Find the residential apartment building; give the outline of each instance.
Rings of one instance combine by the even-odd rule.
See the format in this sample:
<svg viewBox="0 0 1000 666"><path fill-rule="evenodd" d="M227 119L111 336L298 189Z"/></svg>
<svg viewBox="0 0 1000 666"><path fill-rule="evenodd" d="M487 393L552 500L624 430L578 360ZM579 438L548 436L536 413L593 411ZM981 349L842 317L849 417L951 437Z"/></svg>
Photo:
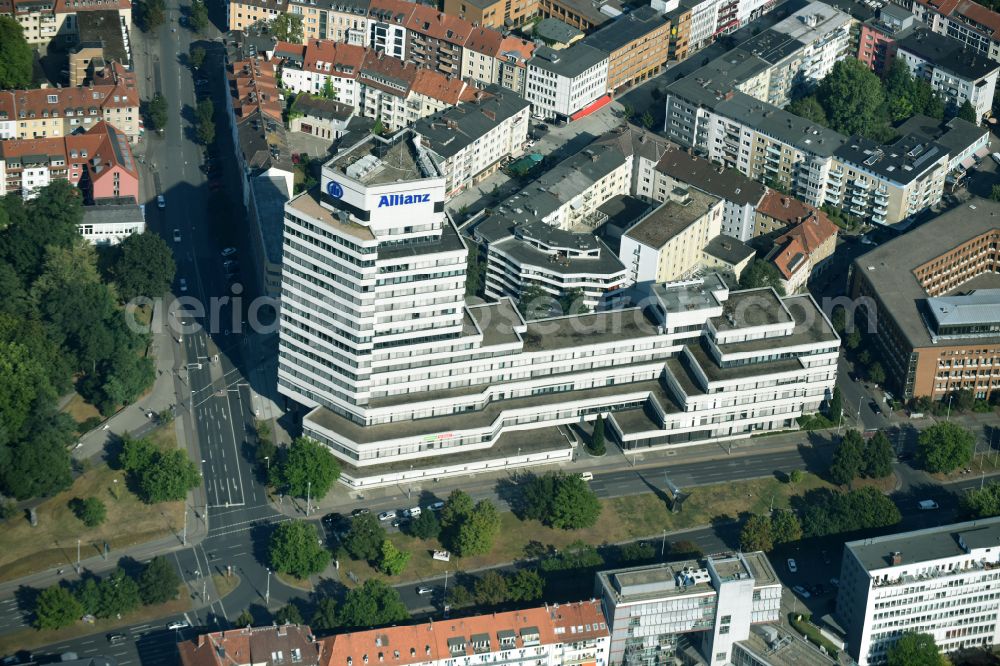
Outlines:
<svg viewBox="0 0 1000 666"><path fill-rule="evenodd" d="M899 5L888 3L879 9L879 14L861 24L856 58L880 76L887 71L896 52L896 43L898 39L912 33L917 23L912 13Z"/></svg>
<svg viewBox="0 0 1000 666"><path fill-rule="evenodd" d="M671 191L667 200L643 217L622 235L618 258L629 268L630 283L659 283L683 280L691 276L703 263L703 250L711 240L720 234L724 208L722 200L701 191L678 187Z"/></svg>
<svg viewBox="0 0 1000 666"><path fill-rule="evenodd" d="M834 387L839 339L809 296L781 299L768 290L730 293L720 278L664 288L659 305L525 322L508 299L477 305L465 304L466 245L444 210L445 178L413 133L404 130L391 137L368 136L340 149L323 167L320 187L294 197L285 207L278 383L280 393L310 409L303 421L304 433L329 447L342 464L341 481L355 488L389 485L403 481L468 474L487 469L559 463L573 458L574 445L561 428L605 413L610 433L626 449L681 446L697 442L749 437L753 432L794 427L796 417L815 410ZM766 320L744 320L748 299L768 313Z"/></svg>
<svg viewBox="0 0 1000 666"><path fill-rule="evenodd" d="M915 77L926 80L951 111L955 111L967 100L976 112L976 118L980 120L991 113L994 95L1000 63L950 37L933 33L929 30L919 29L898 40L896 57L906 64Z"/></svg>
<svg viewBox="0 0 1000 666"><path fill-rule="evenodd" d="M608 306L628 283L626 268L611 249L591 233L566 231L539 221L513 225L502 215L485 215L479 220L474 220L470 226L471 237L485 249L486 265L484 292L487 297L498 300L507 297L519 301L534 288L540 293L542 302L530 304L534 308L548 308L551 314L563 314L563 299L569 298L579 289L579 305L591 311Z"/></svg>
<svg viewBox="0 0 1000 666"><path fill-rule="evenodd" d="M609 23L584 39L584 43L608 55L607 90L612 93L645 80L659 73L666 64L669 41L669 23L659 12L648 6L643 6Z"/></svg>
<svg viewBox="0 0 1000 666"><path fill-rule="evenodd" d="M445 0L444 9L446 14L462 18L480 26L501 30L509 26L519 26L523 24L537 12L537 0Z"/></svg>
<svg viewBox="0 0 1000 666"><path fill-rule="evenodd" d="M227 29L232 30L246 30L257 23L270 23L279 16L290 10L289 0L232 0L228 5L228 20ZM303 24L305 33L305 18Z"/></svg>
<svg viewBox="0 0 1000 666"><path fill-rule="evenodd" d="M775 622L780 618L781 585L764 552L752 552L712 555L704 558L597 572L594 596L599 599L611 631L609 661L615 664L659 664L663 663L722 664L738 663L734 654L736 643L749 639L752 625Z"/></svg>
<svg viewBox="0 0 1000 666"><path fill-rule="evenodd" d="M133 142L139 138L140 104L139 94L132 78L116 77L115 83L66 88L50 88L27 90L0 90L0 138L35 139L67 136L78 130L86 131L103 122L114 125Z"/></svg>
<svg viewBox="0 0 1000 666"><path fill-rule="evenodd" d="M177 643L180 666L280 666L284 664L294 664L304 666L320 666L327 663L328 656L325 644L314 637L308 625L281 624L272 626L236 628L231 630L200 634L195 638Z"/></svg>
<svg viewBox="0 0 1000 666"><path fill-rule="evenodd" d="M365 41L365 45L389 56L403 60L408 56L407 47L408 38L406 26L417 4L401 0L371 0L368 12L368 35Z"/></svg>
<svg viewBox="0 0 1000 666"><path fill-rule="evenodd" d="M530 105L521 97L494 84L482 90L472 102L465 102L417 121L413 126L414 132L419 136L421 144L440 167L446 178L446 194L450 197L495 173L506 158L519 157L523 154L528 133Z"/></svg>
<svg viewBox="0 0 1000 666"><path fill-rule="evenodd" d="M608 54L586 44L581 43L559 52L544 46L536 49L534 55L527 63L524 97L532 104L532 113L546 119L572 120L573 116L601 98L611 99L607 97L608 85Z"/></svg>
<svg viewBox="0 0 1000 666"><path fill-rule="evenodd" d="M132 24L132 4L130 0L11 0L4 5L0 5L0 13L15 18L21 26L26 40L29 44L44 49L54 39L58 37L67 42L73 42L78 35L77 16L94 11L113 11L117 13L120 29L126 33Z"/></svg>
<svg viewBox="0 0 1000 666"><path fill-rule="evenodd" d="M427 5L416 4L407 22L407 59L417 65L429 68L444 74L458 77L462 75L463 53L465 46L475 27L471 22L439 11Z"/></svg>
<svg viewBox="0 0 1000 666"><path fill-rule="evenodd" d="M885 663L887 651L907 632L929 633L943 653L966 648L990 648L1000 641L1000 592L996 589L1000 574L1000 517L982 520L944 525L850 542L844 545L837 600L837 613L847 633L846 649L860 666Z"/></svg>
<svg viewBox="0 0 1000 666"><path fill-rule="evenodd" d="M369 38L368 17L370 6L369 0L288 0L287 12L302 17L303 33L303 44L315 40L326 40L358 46L367 46Z"/></svg>
<svg viewBox="0 0 1000 666"><path fill-rule="evenodd" d="M325 639L323 656L319 666L336 666L393 663L403 666L446 666L464 661L484 663L502 662L514 666L556 665L575 666L608 666L608 629L599 604L593 601L582 601L485 615L437 620L421 624L340 633Z"/></svg>
<svg viewBox="0 0 1000 666"><path fill-rule="evenodd" d="M55 180L66 180L82 189L85 203L92 203L96 200L129 198L138 202L138 172L127 137L116 128L104 122L99 122L85 133L57 138L35 139L10 139L0 142L0 195L17 194L28 200L36 196L38 190Z"/></svg>
<svg viewBox="0 0 1000 666"><path fill-rule="evenodd" d="M938 400L958 390L970 390L977 399L987 399L1000 388L1000 339L998 317L1000 310L1000 291L994 278L1000 270L996 248L1000 242L1000 204L977 198L947 211L924 224L856 259L851 268L851 293L869 313L887 376L887 386L901 399L925 396Z"/></svg>
<svg viewBox="0 0 1000 666"><path fill-rule="evenodd" d="M989 59L1000 62L1000 14L989 9L971 0L914 0L910 7L916 18L928 26L933 32L955 38L970 48L986 55Z"/></svg>
<svg viewBox="0 0 1000 666"><path fill-rule="evenodd" d="M288 57L295 46L279 42L275 47L275 58L280 58L281 64L280 70L283 87L295 92L305 92L315 95L321 95L327 89L337 101L354 107L358 106L361 98L358 80L368 50L360 46L326 40L315 40L307 43L301 50L301 57Z"/></svg>
<svg viewBox="0 0 1000 666"><path fill-rule="evenodd" d="M757 205L755 220L753 226L753 237L766 236L772 240L776 238L811 216L821 217L829 221L828 216L819 209L775 190L768 189Z"/></svg>
<svg viewBox="0 0 1000 666"><path fill-rule="evenodd" d="M538 0L537 13L544 17L552 17L584 32L589 32L622 15L624 6L619 0Z"/></svg>
<svg viewBox="0 0 1000 666"><path fill-rule="evenodd" d="M77 227L83 238L93 245L116 245L132 234L140 234L145 232L146 228L144 209L132 196L100 200L93 205L83 206L83 220Z"/></svg>
<svg viewBox="0 0 1000 666"><path fill-rule="evenodd" d="M672 144L656 164L648 180L648 188L640 188L637 194L659 202L666 201L674 189L686 186L716 197L723 201L723 214L721 226L721 234L743 241L749 240L755 233L755 220L758 208L770 189L733 168L715 164L706 159L697 156Z"/></svg>
<svg viewBox="0 0 1000 666"><path fill-rule="evenodd" d="M484 28L475 28L470 35L462 52L462 78L471 79L484 84L499 84L518 93L523 94L526 65L536 46L531 42L512 36L504 37L502 33Z"/></svg>
<svg viewBox="0 0 1000 666"><path fill-rule="evenodd" d="M295 96L295 100L289 111L289 119L288 126L290 131L298 132L333 141L338 139L348 132L355 117L355 111L354 107L332 100L312 96L308 93L302 93Z"/></svg>
<svg viewBox="0 0 1000 666"><path fill-rule="evenodd" d="M825 214L819 212L808 215L774 240L772 249L765 258L776 267L781 277L781 285L785 292L791 294L804 290L809 280L821 274L829 265L836 248L838 228Z"/></svg>

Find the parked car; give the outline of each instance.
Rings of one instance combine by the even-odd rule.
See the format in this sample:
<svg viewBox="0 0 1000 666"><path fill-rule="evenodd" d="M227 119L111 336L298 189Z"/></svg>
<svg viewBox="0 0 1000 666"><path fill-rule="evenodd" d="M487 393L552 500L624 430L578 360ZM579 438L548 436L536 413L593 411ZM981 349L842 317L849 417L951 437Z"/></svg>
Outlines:
<svg viewBox="0 0 1000 666"><path fill-rule="evenodd" d="M179 229L175 228L173 231L173 241L176 242L180 242L181 240L181 233Z"/></svg>
<svg viewBox="0 0 1000 666"><path fill-rule="evenodd" d="M442 501L437 501L427 506L426 508L433 511L439 511L444 508L445 503Z"/></svg>
<svg viewBox="0 0 1000 666"><path fill-rule="evenodd" d="M792 573L797 573L797 564L795 558L787 558L787 566L788 570Z"/></svg>
<svg viewBox="0 0 1000 666"><path fill-rule="evenodd" d="M107 636L108 642L112 645L118 645L123 643L127 641L127 636L123 634L115 633L117 634L111 634Z"/></svg>
<svg viewBox="0 0 1000 666"><path fill-rule="evenodd" d="M594 477L592 472L587 471L579 474L579 477L584 481L592 481Z"/></svg>
<svg viewBox="0 0 1000 666"><path fill-rule="evenodd" d="M999 165L1000 165L1000 152L994 152L991 154L991 158Z"/></svg>
<svg viewBox="0 0 1000 666"><path fill-rule="evenodd" d="M185 278L180 278L178 283L179 285L179 290L182 292L187 292L187 282Z"/></svg>
<svg viewBox="0 0 1000 666"><path fill-rule="evenodd" d="M419 586L417 589L417 595L425 595L430 594L434 591L432 587L424 586Z"/></svg>
<svg viewBox="0 0 1000 666"><path fill-rule="evenodd" d="M351 511L351 517L358 517L358 516L370 513L370 509L362 507L363 508L357 508Z"/></svg>
<svg viewBox="0 0 1000 666"><path fill-rule="evenodd" d="M231 257L237 253L237 249L234 247L225 247L221 252L221 257Z"/></svg>
<svg viewBox="0 0 1000 666"><path fill-rule="evenodd" d="M421 508L418 506L411 508L404 511L404 516L411 518L415 518L421 515Z"/></svg>
<svg viewBox="0 0 1000 666"><path fill-rule="evenodd" d="M331 525L335 524L343 519L342 514L336 512L325 514L325 516L321 519L324 524Z"/></svg>
<svg viewBox="0 0 1000 666"><path fill-rule="evenodd" d="M808 599L812 596L809 591L804 588L804 587L800 585L795 585L792 589L797 595L804 599Z"/></svg>
<svg viewBox="0 0 1000 666"><path fill-rule="evenodd" d="M396 511L384 511L377 516L380 521L384 521L394 519L398 516Z"/></svg>
<svg viewBox="0 0 1000 666"><path fill-rule="evenodd" d="M876 415L881 415L882 411L880 407L874 399L869 402L869 406L872 412Z"/></svg>
<svg viewBox="0 0 1000 666"><path fill-rule="evenodd" d="M918 502L918 506L920 510L934 510L939 508L938 503L932 500L924 500Z"/></svg>
<svg viewBox="0 0 1000 666"><path fill-rule="evenodd" d="M166 206L165 199L164 195L160 194L161 195L157 195L157 205L159 209L165 209Z"/></svg>
<svg viewBox="0 0 1000 666"><path fill-rule="evenodd" d="M168 630L178 630L188 628L191 626L186 620L179 620L168 623L166 626Z"/></svg>

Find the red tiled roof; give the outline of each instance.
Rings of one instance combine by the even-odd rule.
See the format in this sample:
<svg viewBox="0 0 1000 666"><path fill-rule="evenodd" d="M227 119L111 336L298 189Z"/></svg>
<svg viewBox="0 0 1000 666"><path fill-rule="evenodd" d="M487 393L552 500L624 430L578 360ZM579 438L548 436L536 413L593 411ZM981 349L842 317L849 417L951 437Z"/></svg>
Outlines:
<svg viewBox="0 0 1000 666"><path fill-rule="evenodd" d="M371 0L368 12L369 17L376 18L387 23L405 26L417 5L413 3L402 0Z"/></svg>
<svg viewBox="0 0 1000 666"><path fill-rule="evenodd" d="M364 84L400 97L405 97L410 91L420 69L412 64L367 48L362 68L362 77ZM383 76L405 87L404 91L382 81Z"/></svg>
<svg viewBox="0 0 1000 666"><path fill-rule="evenodd" d="M838 232L837 226L831 222L825 214L812 214L775 240L775 244L783 249L771 260L787 280L802 266L808 264L805 260L818 250L822 244L832 237L836 236Z"/></svg>
<svg viewBox="0 0 1000 666"><path fill-rule="evenodd" d="M453 106L463 100L464 94L469 87L459 78L453 78L431 69L422 68L417 70L415 78L411 87L411 91L446 103Z"/></svg>
<svg viewBox="0 0 1000 666"><path fill-rule="evenodd" d="M757 207L757 211L776 220L781 221L788 225L797 224L811 215L819 216L829 225L833 224L824 212L791 196L782 194L775 190L769 188L766 194Z"/></svg>
<svg viewBox="0 0 1000 666"><path fill-rule="evenodd" d="M428 5L414 4L412 13L406 24L407 30L412 30L421 34L453 44L464 46L474 28L472 22L455 16L443 13Z"/></svg>
<svg viewBox="0 0 1000 666"><path fill-rule="evenodd" d="M75 112L81 111L86 112L93 108L103 110L109 108L134 108L139 106L139 94L134 85L134 79L122 78L113 84L73 87L4 91L0 92L0 112L6 112L8 119L17 118L22 112L30 118L33 113L37 119L54 112L60 117L64 117L67 110ZM50 97L54 97L56 101L50 101Z"/></svg>
<svg viewBox="0 0 1000 666"><path fill-rule="evenodd" d="M91 181L95 182L111 172L115 168L119 168L134 178L138 179L138 173L128 140L119 130L106 122L100 121L83 134L74 134L59 138L25 139L10 139L0 142L0 157L6 162L16 158L44 155L49 158L61 157L68 168L75 168L80 175L85 170L89 172ZM79 181L79 176L75 179L70 176L70 180L75 184ZM8 164L7 171L12 170Z"/></svg>
<svg viewBox="0 0 1000 666"><path fill-rule="evenodd" d="M589 601L462 618L448 619L410 626L399 626L336 635L326 639L322 666L361 666L382 663L401 666L453 658L475 657L472 642L473 636L487 636L492 652L500 652L498 632L507 631L512 632L516 648L524 647L523 636L537 633L540 646L596 638L609 635L599 601ZM453 650L448 639L464 638L464 648Z"/></svg>
<svg viewBox="0 0 1000 666"><path fill-rule="evenodd" d="M249 117L252 113L258 110L264 115L282 123L282 103L279 97L280 92L277 86L276 67L275 62L267 62L257 59L232 62L229 73L230 89L233 100L234 114L241 119Z"/></svg>
<svg viewBox="0 0 1000 666"><path fill-rule="evenodd" d="M340 76L344 78L356 78L365 61L366 49L360 46L334 42L329 40L311 40L305 49L303 66L305 70ZM326 69L316 63L330 63L330 70Z"/></svg>
<svg viewBox="0 0 1000 666"><path fill-rule="evenodd" d="M464 48L493 57L498 57L500 50L505 38L499 31L484 27L474 27L468 37L464 45Z"/></svg>
<svg viewBox="0 0 1000 666"><path fill-rule="evenodd" d="M303 666L316 666L321 660L323 644L315 640L308 626L301 625L284 625L237 629L200 635L196 639L182 642L177 645L182 666L231 666L239 664L253 664L271 666L294 663ZM299 658L293 658L294 650L298 650ZM281 661L274 655L281 652Z"/></svg>
<svg viewBox="0 0 1000 666"><path fill-rule="evenodd" d="M511 36L507 36L501 43L498 57L508 62L512 60L507 54L515 56L518 66L525 67L527 62L533 55L535 48L535 43Z"/></svg>
<svg viewBox="0 0 1000 666"><path fill-rule="evenodd" d="M940 14L951 17L953 13L968 19L986 29L994 39L1000 39L1000 14L989 9L971 0L917 0L918 3L932 8Z"/></svg>

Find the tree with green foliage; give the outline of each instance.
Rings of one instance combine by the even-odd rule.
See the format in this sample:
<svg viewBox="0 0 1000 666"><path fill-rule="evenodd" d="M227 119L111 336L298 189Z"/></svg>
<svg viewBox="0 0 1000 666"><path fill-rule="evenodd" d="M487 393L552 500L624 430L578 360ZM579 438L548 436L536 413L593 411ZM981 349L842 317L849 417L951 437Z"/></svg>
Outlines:
<svg viewBox="0 0 1000 666"><path fill-rule="evenodd" d="M372 562L376 562L381 552L381 547L387 536L378 519L373 514L367 513L356 516L352 519L350 528L343 542L344 548L352 558Z"/></svg>
<svg viewBox="0 0 1000 666"><path fill-rule="evenodd" d="M475 600L471 592L464 585L455 585L448 590L446 600L447 605L453 609L468 607L474 604Z"/></svg>
<svg viewBox="0 0 1000 666"><path fill-rule="evenodd" d="M332 631L339 626L339 622L336 611L336 602L333 597L323 596L317 600L315 609L310 621L310 627L314 630L325 632Z"/></svg>
<svg viewBox="0 0 1000 666"><path fill-rule="evenodd" d="M297 625L305 624L298 605L293 602L290 602L283 606L275 613L274 620L278 625L292 624Z"/></svg>
<svg viewBox="0 0 1000 666"><path fill-rule="evenodd" d="M33 358L27 346L17 342L7 342L0 340L0 421L9 434L19 433L29 420L31 412L37 404L52 402L55 398L55 392L48 380L45 370L38 359Z"/></svg>
<svg viewBox="0 0 1000 666"><path fill-rule="evenodd" d="M244 609L236 619L235 618L234 625L236 627L251 627L254 623L254 619L252 615L248 609Z"/></svg>
<svg viewBox="0 0 1000 666"><path fill-rule="evenodd" d="M190 49L189 56L189 63L194 70L200 70L204 63L206 55L206 52L204 48L200 46L195 46Z"/></svg>
<svg viewBox="0 0 1000 666"><path fill-rule="evenodd" d="M97 578L92 577L87 577L76 585L73 591L75 598L79 601L84 615L96 615L100 604L100 591Z"/></svg>
<svg viewBox="0 0 1000 666"><path fill-rule="evenodd" d="M767 287L771 287L781 296L785 295L784 288L781 283L782 279L779 270L771 263L762 259L755 259L752 263L741 275L739 282L740 286L744 289L751 289Z"/></svg>
<svg viewBox="0 0 1000 666"><path fill-rule="evenodd" d="M156 556L144 568L138 580L140 594L144 604L159 604L175 599L179 596L179 587L182 581L175 568L165 556Z"/></svg>
<svg viewBox="0 0 1000 666"><path fill-rule="evenodd" d="M598 414L595 420L591 438L588 447L588 452L595 456L601 456L605 455L606 451L605 423L602 415Z"/></svg>
<svg viewBox="0 0 1000 666"><path fill-rule="evenodd" d="M320 95L323 99L334 100L337 98L336 91L333 86L331 77L327 76L324 80L324 82L321 88Z"/></svg>
<svg viewBox="0 0 1000 666"><path fill-rule="evenodd" d="M774 544L777 545L794 542L799 540L803 537L803 532L801 524L795 512L788 510L776 510L771 517L771 536Z"/></svg>
<svg viewBox="0 0 1000 666"><path fill-rule="evenodd" d="M507 578L507 583L510 601L521 602L535 601L542 598L545 586L544 581L536 569L522 569Z"/></svg>
<svg viewBox="0 0 1000 666"><path fill-rule="evenodd" d="M160 27L164 23L166 13L165 0L138 0L134 7L136 21L140 26L144 32L150 32Z"/></svg>
<svg viewBox="0 0 1000 666"><path fill-rule="evenodd" d="M196 465L188 457L185 451L177 449L165 452L156 452L149 464L136 472L136 476L140 499L147 503L153 503L183 500L188 492L201 484L201 475Z"/></svg>
<svg viewBox="0 0 1000 666"><path fill-rule="evenodd" d="M107 509L104 503L98 497L91 497L84 499L78 498L74 498L70 503L71 508L77 518L83 522L87 527L96 527L103 523L107 515Z"/></svg>
<svg viewBox="0 0 1000 666"><path fill-rule="evenodd" d="M828 126L828 120L824 110L814 95L810 95L793 100L786 108L787 111L823 126Z"/></svg>
<svg viewBox="0 0 1000 666"><path fill-rule="evenodd" d="M303 23L302 16L297 14L290 14L280 13L271 23L271 34L280 41L289 42L297 44L302 42L303 32Z"/></svg>
<svg viewBox="0 0 1000 666"><path fill-rule="evenodd" d="M517 303L518 309L523 317L527 320L540 319L549 316L552 310L554 299L538 285L532 284L523 289Z"/></svg>
<svg viewBox="0 0 1000 666"><path fill-rule="evenodd" d="M838 61L827 76L822 79L815 92L817 101L824 110L831 128L844 134L851 135L857 134L872 139L879 140L884 138L886 125L883 110L886 100L881 80L865 65L853 58L847 58Z"/></svg>
<svg viewBox="0 0 1000 666"><path fill-rule="evenodd" d="M510 600L510 591L508 586L508 582L505 576L495 570L490 570L477 580L474 587L474 597L477 605L482 606L498 606Z"/></svg>
<svg viewBox="0 0 1000 666"><path fill-rule="evenodd" d="M386 129L382 121L380 116L378 116L375 121L371 130L371 134L376 136L380 136L385 133Z"/></svg>
<svg viewBox="0 0 1000 666"><path fill-rule="evenodd" d="M198 102L196 109L197 122L196 131L199 142L206 146L214 143L216 130L214 118L214 105L210 99L203 99Z"/></svg>
<svg viewBox="0 0 1000 666"><path fill-rule="evenodd" d="M854 350L858 348L862 341L862 336L860 331L856 328L850 331L845 341L846 347L850 350Z"/></svg>
<svg viewBox="0 0 1000 666"><path fill-rule="evenodd" d="M1000 184L993 184L991 190L990 199L994 201L1000 201Z"/></svg>
<svg viewBox="0 0 1000 666"><path fill-rule="evenodd" d="M565 530L579 529L593 526L597 521L600 515L602 507L596 495L586 482L578 475L563 475L556 484L556 493L552 500L551 515L549 521L552 527Z"/></svg>
<svg viewBox="0 0 1000 666"><path fill-rule="evenodd" d="M960 507L964 515L971 519L979 519L992 517L1000 515L1000 482L991 482L980 488L970 488L960 499Z"/></svg>
<svg viewBox="0 0 1000 666"><path fill-rule="evenodd" d="M635 114L635 110L633 106L629 103L623 102L622 105L623 109L622 110L623 117L627 120L631 120Z"/></svg>
<svg viewBox="0 0 1000 666"><path fill-rule="evenodd" d="M619 546L619 560L624 563L637 562L653 559L657 553L656 549L651 543L637 541L633 541Z"/></svg>
<svg viewBox="0 0 1000 666"><path fill-rule="evenodd" d="M438 538L441 532L441 527L440 522L435 511L423 510L419 516L410 523L409 532L412 536L422 539L434 539Z"/></svg>
<svg viewBox="0 0 1000 666"><path fill-rule="evenodd" d="M940 652L933 636L925 633L906 632L888 650L886 656L888 666L946 666L950 663Z"/></svg>
<svg viewBox="0 0 1000 666"><path fill-rule="evenodd" d="M32 87L34 55L24 36L22 27L16 19L11 16L0 16L0 89L23 89Z"/></svg>
<svg viewBox="0 0 1000 666"><path fill-rule="evenodd" d="M19 500L51 496L69 487L73 482L69 447L75 438L73 421L67 414L51 414L46 410L39 413L27 423L24 438L0 450L0 454L6 451L6 459L0 466L0 475L3 491Z"/></svg>
<svg viewBox="0 0 1000 666"><path fill-rule="evenodd" d="M563 315L571 315L582 314L589 311L588 307L583 303L585 296L583 289L579 288L571 288L562 293L558 300L559 306Z"/></svg>
<svg viewBox="0 0 1000 666"><path fill-rule="evenodd" d="M97 617L106 619L119 617L137 609L141 604L141 597L138 584L121 567L117 569L99 582L98 586L100 597L100 602L98 608Z"/></svg>
<svg viewBox="0 0 1000 666"><path fill-rule="evenodd" d="M966 412L971 411L974 407L976 402L974 392L970 389L961 389L953 391L949 397L952 411L961 412Z"/></svg>
<svg viewBox="0 0 1000 666"><path fill-rule="evenodd" d="M166 126L168 119L168 106L166 98L161 93L156 93L148 104L147 111L148 120L153 130L158 131L162 131Z"/></svg>
<svg viewBox="0 0 1000 666"><path fill-rule="evenodd" d="M956 117L971 123L978 124L980 119L978 117L975 109L967 98L958 108L956 112Z"/></svg>
<svg viewBox="0 0 1000 666"><path fill-rule="evenodd" d="M84 615L83 609L80 603L68 588L57 584L43 590L36 598L34 611L35 617L34 624L37 629L60 629L72 625Z"/></svg>
<svg viewBox="0 0 1000 666"><path fill-rule="evenodd" d="M872 382L879 385L884 384L886 377L884 369L880 362L876 361L868 368L867 373L868 379Z"/></svg>
<svg viewBox="0 0 1000 666"><path fill-rule="evenodd" d="M209 27L209 20L207 8L204 0L192 0L189 12L189 25L195 32L201 34Z"/></svg>
<svg viewBox="0 0 1000 666"><path fill-rule="evenodd" d="M643 127L648 130L652 128L655 123L655 119L650 110L646 110L643 114L641 118L641 122Z"/></svg>
<svg viewBox="0 0 1000 666"><path fill-rule="evenodd" d="M397 576L403 572L411 556L409 552L399 550L388 538L382 541L377 568L382 572L391 576Z"/></svg>
<svg viewBox="0 0 1000 666"><path fill-rule="evenodd" d="M868 487L847 492L838 492L827 489L820 489L807 492L802 499L802 524L803 532L806 537L817 537L863 529L879 528L897 524L901 519L901 515L897 507L890 499L874 488Z"/></svg>
<svg viewBox="0 0 1000 666"><path fill-rule="evenodd" d="M126 302L140 296L159 297L168 289L175 277L176 267L171 249L160 235L152 233L128 235L115 249L116 258L112 270L120 298Z"/></svg>
<svg viewBox="0 0 1000 666"><path fill-rule="evenodd" d="M839 423L840 420L843 414L843 398L839 387L835 387L827 406L826 416L834 423Z"/></svg>
<svg viewBox="0 0 1000 666"><path fill-rule="evenodd" d="M847 430L834 452L829 469L830 480L839 485L844 485L849 483L860 476L865 464L865 443L861 435L857 430Z"/></svg>
<svg viewBox="0 0 1000 666"><path fill-rule="evenodd" d="M975 436L970 431L951 421L937 422L921 432L918 439L917 458L923 469L933 473L948 473L966 465L973 459Z"/></svg>
<svg viewBox="0 0 1000 666"><path fill-rule="evenodd" d="M752 514L747 519L740 532L740 546L743 551L761 551L768 552L772 550L774 545L771 520L767 516Z"/></svg>
<svg viewBox="0 0 1000 666"><path fill-rule="evenodd" d="M396 590L378 579L367 579L363 585L349 590L342 605L339 615L340 625L347 628L375 627L409 620L409 613Z"/></svg>
<svg viewBox="0 0 1000 666"><path fill-rule="evenodd" d="M466 295L473 296L478 295L485 280L486 264L481 255L481 247L477 244L471 243L467 257L466 286Z"/></svg>
<svg viewBox="0 0 1000 666"><path fill-rule="evenodd" d="M279 454L279 462L271 464L272 483L289 495L302 498L310 497L320 501L329 491L340 475L340 466L328 447L308 437L301 436L296 438L284 452Z"/></svg>
<svg viewBox="0 0 1000 666"><path fill-rule="evenodd" d="M865 455L864 475L869 478L885 478L892 474L892 463L895 457L891 443L883 431L878 431L874 436L867 440Z"/></svg>
<svg viewBox="0 0 1000 666"><path fill-rule="evenodd" d="M593 569L599 568L605 564L605 560L593 545L577 540L567 545L559 552L540 561L539 569L544 572Z"/></svg>
<svg viewBox="0 0 1000 666"><path fill-rule="evenodd" d="M792 469L788 474L788 482L791 484L795 484L799 483L803 480L804 476L804 471L797 469Z"/></svg>
<svg viewBox="0 0 1000 666"><path fill-rule="evenodd" d="M301 580L323 571L330 562L330 552L320 545L316 528L310 523L299 519L280 523L271 535L268 546L268 553L270 564L275 571L287 573Z"/></svg>
<svg viewBox="0 0 1000 666"><path fill-rule="evenodd" d="M448 544L451 550L460 557L485 554L492 549L494 541L500 530L500 516L494 504L486 499L477 502L471 513L460 524L454 538Z"/></svg>

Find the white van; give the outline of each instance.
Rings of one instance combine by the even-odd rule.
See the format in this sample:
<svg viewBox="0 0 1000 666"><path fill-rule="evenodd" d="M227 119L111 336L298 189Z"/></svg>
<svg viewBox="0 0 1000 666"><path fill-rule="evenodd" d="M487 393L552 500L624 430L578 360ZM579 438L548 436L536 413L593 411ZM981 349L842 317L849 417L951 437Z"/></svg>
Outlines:
<svg viewBox="0 0 1000 666"><path fill-rule="evenodd" d="M991 158L999 165L1000 165L1000 152L994 152L991 154Z"/></svg>
<svg viewBox="0 0 1000 666"><path fill-rule="evenodd" d="M930 510L939 509L939 504L932 500L924 500L918 502L919 509L924 510Z"/></svg>
<svg viewBox="0 0 1000 666"><path fill-rule="evenodd" d="M592 481L594 477L592 473L588 471L587 472L583 472L579 474L579 476L582 480L587 481Z"/></svg>
<svg viewBox="0 0 1000 666"><path fill-rule="evenodd" d="M410 518L417 518L422 512L421 508L418 506L406 510L405 514Z"/></svg>

